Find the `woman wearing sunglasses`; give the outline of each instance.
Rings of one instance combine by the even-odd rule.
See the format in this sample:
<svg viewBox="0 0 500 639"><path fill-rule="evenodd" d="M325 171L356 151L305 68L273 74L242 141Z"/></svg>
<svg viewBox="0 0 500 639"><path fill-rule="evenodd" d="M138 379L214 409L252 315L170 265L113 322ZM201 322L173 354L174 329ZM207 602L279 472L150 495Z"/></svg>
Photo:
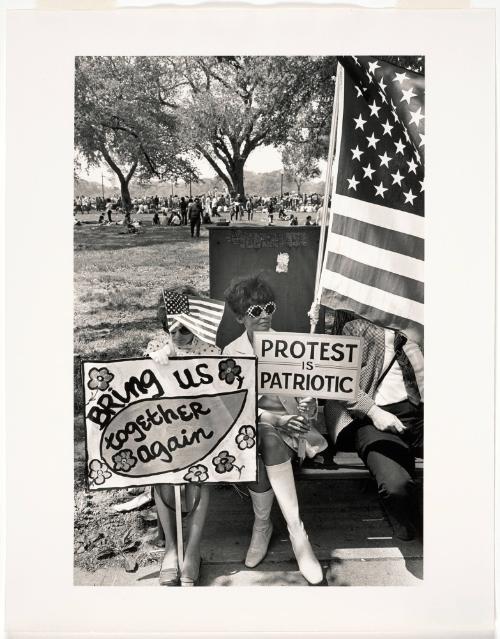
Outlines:
<svg viewBox="0 0 500 639"><path fill-rule="evenodd" d="M298 449L299 438L303 437L306 442L306 454L311 457L327 447L326 440L314 429L310 428L308 421L317 411L316 401L311 398L303 398L298 401L291 396L260 395L258 401L259 474L257 482L249 487L255 518L251 540L244 564L251 569L265 558L273 529L270 514L275 494L287 525L293 550L302 574L311 585L318 585L324 582L322 569L312 549L300 517L296 490L291 461ZM225 292L226 300L237 320L245 329L242 335L225 347L222 354L231 356L254 355L253 340L255 331L270 331L273 315L277 308L275 294L267 282L259 276L240 280L232 284Z"/></svg>
<svg viewBox="0 0 500 639"><path fill-rule="evenodd" d="M173 508L174 500L174 489L172 485L163 484L155 486L153 491L159 519L165 538L165 551L162 561L159 578L160 586L195 586L199 580L201 562L200 545L209 503L209 485L187 485L186 490L186 500L191 511L187 519L187 541L182 572L179 573L177 551L175 517ZM220 355L220 349L204 341L192 333L190 329L180 321L176 321L168 328L165 304L165 294L178 293L195 297L201 297L193 287L185 286L163 291L159 298L157 315L164 331L147 345L146 354L159 364L168 365L170 357L193 355Z"/></svg>

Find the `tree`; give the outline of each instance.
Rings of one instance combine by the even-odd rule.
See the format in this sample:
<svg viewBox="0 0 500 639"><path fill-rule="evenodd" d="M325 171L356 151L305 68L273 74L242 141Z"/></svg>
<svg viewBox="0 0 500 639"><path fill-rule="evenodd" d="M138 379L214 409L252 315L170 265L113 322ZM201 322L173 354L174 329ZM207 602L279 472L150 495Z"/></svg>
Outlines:
<svg viewBox="0 0 500 639"><path fill-rule="evenodd" d="M312 99L319 104L322 98L317 96L317 89L324 78L317 71L317 59L309 57L259 57L234 56L230 57L213 57L181 58L181 71L189 87L183 105L183 113L187 136L198 153L205 158L230 191L244 196L244 166L251 153L260 146L285 144L288 140L288 133L293 127L297 116ZM333 103L333 92L328 95L328 103ZM330 63L330 89L333 68Z"/></svg>
<svg viewBox="0 0 500 639"><path fill-rule="evenodd" d="M170 70L170 94L166 94L165 85L161 96L158 91L158 65L151 63L151 59L142 57L78 57L76 61L75 80L75 148L90 166L100 166L103 158L119 179L123 206L129 209L131 202L129 185L133 176L140 180L145 180L155 177L161 180L169 180L179 178L198 177L190 158L187 146L181 142L180 123L173 107L168 105L167 99L174 95L176 90L174 68Z"/></svg>
<svg viewBox="0 0 500 639"><path fill-rule="evenodd" d="M307 143L288 143L283 149L282 154L282 158L285 174L295 181L299 195L303 183L312 179L319 177L320 173L318 165L318 160L314 155L311 145Z"/></svg>

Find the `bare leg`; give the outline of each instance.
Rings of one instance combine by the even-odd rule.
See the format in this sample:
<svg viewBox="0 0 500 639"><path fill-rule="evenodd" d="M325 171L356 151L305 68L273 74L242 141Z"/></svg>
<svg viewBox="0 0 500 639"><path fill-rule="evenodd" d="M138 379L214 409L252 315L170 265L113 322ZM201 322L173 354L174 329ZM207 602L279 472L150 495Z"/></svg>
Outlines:
<svg viewBox="0 0 500 639"><path fill-rule="evenodd" d="M210 496L210 488L206 484L199 487L195 486L186 486L188 507L192 508L196 498L196 494L199 489L200 493L200 499L194 511L189 515L187 525L187 541L183 566L181 576L181 580L196 581L199 575L200 553L200 544L207 514Z"/></svg>
<svg viewBox="0 0 500 639"><path fill-rule="evenodd" d="M176 544L175 513L165 505L174 503L174 490L173 486L163 484L154 486L154 495L160 523L164 532L165 540L165 551L160 569L178 569L177 549Z"/></svg>
<svg viewBox="0 0 500 639"><path fill-rule="evenodd" d="M260 493L268 491L271 487L267 476L267 472L262 458L260 454L257 456L258 476L258 481L248 484L248 488L253 492Z"/></svg>

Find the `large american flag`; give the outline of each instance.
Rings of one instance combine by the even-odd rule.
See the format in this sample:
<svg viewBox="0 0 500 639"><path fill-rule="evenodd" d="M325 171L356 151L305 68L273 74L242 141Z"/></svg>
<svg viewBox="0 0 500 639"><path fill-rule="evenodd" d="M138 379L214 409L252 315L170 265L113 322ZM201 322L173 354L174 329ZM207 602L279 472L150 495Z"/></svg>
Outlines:
<svg viewBox="0 0 500 639"><path fill-rule="evenodd" d="M167 325L169 329L177 321L179 321L201 340L215 346L217 333L224 311L225 304L221 301L212 299L189 296L185 294L164 290L163 295L167 319Z"/></svg>
<svg viewBox="0 0 500 639"><path fill-rule="evenodd" d="M424 152L425 146L424 123L424 76L372 57L339 57L336 89L337 121L332 193L332 211L320 284L322 304L331 308L349 310L377 324L399 330L418 343L423 344L424 304Z"/></svg>

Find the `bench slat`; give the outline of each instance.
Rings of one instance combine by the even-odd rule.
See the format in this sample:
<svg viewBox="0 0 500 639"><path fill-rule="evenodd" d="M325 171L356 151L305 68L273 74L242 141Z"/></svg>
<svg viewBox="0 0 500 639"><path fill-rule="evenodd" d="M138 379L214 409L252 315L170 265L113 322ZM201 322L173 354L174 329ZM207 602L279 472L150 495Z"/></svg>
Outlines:
<svg viewBox="0 0 500 639"><path fill-rule="evenodd" d="M312 468L302 467L297 471L296 476L299 479L356 479L366 479L370 477L369 471L356 453L343 453L338 453L334 458L335 468ZM415 465L415 474L417 478L423 478L423 460L417 457Z"/></svg>

